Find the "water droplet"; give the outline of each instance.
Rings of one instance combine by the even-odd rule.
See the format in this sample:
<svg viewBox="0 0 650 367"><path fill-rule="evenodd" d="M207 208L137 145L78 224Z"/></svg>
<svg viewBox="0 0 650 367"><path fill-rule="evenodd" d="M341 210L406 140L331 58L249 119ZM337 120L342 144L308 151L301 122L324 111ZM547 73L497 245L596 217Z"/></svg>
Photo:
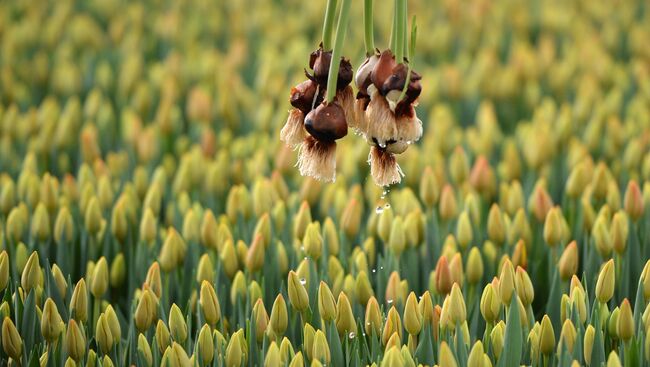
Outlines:
<svg viewBox="0 0 650 367"><path fill-rule="evenodd" d="M380 270L383 270L385 268L382 266L380 266Z"/></svg>
<svg viewBox="0 0 650 367"><path fill-rule="evenodd" d="M372 273L376 273L376 269L372 269Z"/></svg>
<svg viewBox="0 0 650 367"><path fill-rule="evenodd" d="M382 197L385 197L389 191L385 190L382 192Z"/></svg>
<svg viewBox="0 0 650 367"><path fill-rule="evenodd" d="M387 301L387 305L388 303L389 305L393 303L394 302L393 299L388 299Z"/></svg>
<svg viewBox="0 0 650 367"><path fill-rule="evenodd" d="M388 209L392 206L388 203L386 203L385 206L386 209Z"/></svg>
<svg viewBox="0 0 650 367"><path fill-rule="evenodd" d="M407 141L407 143L406 141L407 145L411 145L412 143L412 141Z"/></svg>
<svg viewBox="0 0 650 367"><path fill-rule="evenodd" d="M362 336L365 337L366 337L366 333L364 332L362 332Z"/></svg>
<svg viewBox="0 0 650 367"><path fill-rule="evenodd" d="M304 245L300 247L301 252L302 251L305 251L305 249Z"/></svg>
<svg viewBox="0 0 650 367"><path fill-rule="evenodd" d="M366 322L366 325L370 326L372 324L370 322Z"/></svg>
<svg viewBox="0 0 650 367"><path fill-rule="evenodd" d="M381 206L377 206L375 212L376 210L376 214L382 214L384 210L385 209Z"/></svg>
<svg viewBox="0 0 650 367"><path fill-rule="evenodd" d="M354 339L356 335L355 332L350 332L348 336L350 340L351 339Z"/></svg>
<svg viewBox="0 0 650 367"><path fill-rule="evenodd" d="M306 283L307 282L305 278L300 278L300 283L304 286Z"/></svg>

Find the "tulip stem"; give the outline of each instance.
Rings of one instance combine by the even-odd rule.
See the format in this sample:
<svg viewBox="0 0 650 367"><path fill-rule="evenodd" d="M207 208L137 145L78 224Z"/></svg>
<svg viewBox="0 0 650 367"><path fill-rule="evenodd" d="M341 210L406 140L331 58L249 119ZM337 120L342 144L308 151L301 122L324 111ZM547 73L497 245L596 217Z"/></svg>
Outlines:
<svg viewBox="0 0 650 367"><path fill-rule="evenodd" d="M368 57L372 56L375 52L374 40L373 27L373 0L364 0L364 38L366 50L366 56Z"/></svg>
<svg viewBox="0 0 650 367"><path fill-rule="evenodd" d="M395 28L395 46L394 51L397 64L402 63L404 59L404 50L405 44L404 40L406 36L406 16L405 12L406 8L406 0L396 0L395 9L395 21L396 19Z"/></svg>
<svg viewBox="0 0 650 367"><path fill-rule="evenodd" d="M332 33L335 13L337 5L337 0L328 0L326 8L325 17L323 28L322 43L323 50L328 51L331 49Z"/></svg>
<svg viewBox="0 0 650 367"><path fill-rule="evenodd" d="M407 60L411 54L411 56L415 54L415 42L417 35L417 28L415 15L412 20L411 26L411 30L410 43L408 49L406 56ZM404 86L400 95L397 101L402 101L404 98L408 89L411 80L412 72L412 67L410 59L407 63L408 67L407 75Z"/></svg>
<svg viewBox="0 0 650 367"><path fill-rule="evenodd" d="M342 50L346 34L351 3L351 0L343 0L340 11L337 27L335 42L332 55L328 77L327 86L327 102L331 103L336 95L336 91L338 75Z"/></svg>

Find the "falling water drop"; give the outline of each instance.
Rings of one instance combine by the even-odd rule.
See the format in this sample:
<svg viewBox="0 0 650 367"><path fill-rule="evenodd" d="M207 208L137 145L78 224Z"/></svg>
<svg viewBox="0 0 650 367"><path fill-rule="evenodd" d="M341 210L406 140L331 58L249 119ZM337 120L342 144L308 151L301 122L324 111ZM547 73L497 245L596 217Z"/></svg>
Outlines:
<svg viewBox="0 0 650 367"><path fill-rule="evenodd" d="M382 214L384 210L385 209L381 206L377 206L375 212L376 210L376 214Z"/></svg>

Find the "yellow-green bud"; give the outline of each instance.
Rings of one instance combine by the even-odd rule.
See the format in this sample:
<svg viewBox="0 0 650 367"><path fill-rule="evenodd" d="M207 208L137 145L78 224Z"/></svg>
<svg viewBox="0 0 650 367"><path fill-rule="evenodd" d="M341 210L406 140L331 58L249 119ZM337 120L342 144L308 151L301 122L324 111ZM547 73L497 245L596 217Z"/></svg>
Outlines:
<svg viewBox="0 0 650 367"><path fill-rule="evenodd" d="M155 216L153 212L150 208L145 208L140 224L140 228L139 230L140 236L140 240L147 244L151 246L155 240L157 235L157 221Z"/></svg>
<svg viewBox="0 0 650 367"><path fill-rule="evenodd" d="M619 210L613 217L610 229L610 236L612 243L612 247L618 254L622 255L626 249L628 237L628 222L627 215L623 212Z"/></svg>
<svg viewBox="0 0 650 367"><path fill-rule="evenodd" d="M618 356L617 352L614 350L613 349L609 355L606 365L606 367L622 367L622 365Z"/></svg>
<svg viewBox="0 0 650 367"><path fill-rule="evenodd" d="M640 188L635 180L628 181L628 183L624 198L624 209L631 219L635 222L643 215L644 209L644 204Z"/></svg>
<svg viewBox="0 0 650 367"><path fill-rule="evenodd" d="M506 234L506 229L502 211L496 203L491 206L488 216L487 223L488 238L494 243L498 245L502 244L505 240Z"/></svg>
<svg viewBox="0 0 650 367"><path fill-rule="evenodd" d="M472 226L469 215L467 211L462 211L458 218L456 230L456 236L459 244L462 249L465 249L472 242L473 238L473 231Z"/></svg>
<svg viewBox="0 0 650 367"><path fill-rule="evenodd" d="M56 305L52 299L48 298L45 302L41 318L41 333L46 341L49 343L53 343L57 341L60 335L63 330L63 321L59 313Z"/></svg>
<svg viewBox="0 0 650 367"><path fill-rule="evenodd" d="M449 294L450 300L450 316L452 324L462 324L466 321L467 317L466 308L465 302L459 285L456 282L452 287L450 295Z"/></svg>
<svg viewBox="0 0 650 367"><path fill-rule="evenodd" d="M103 219L100 206L98 201L96 197L92 197L88 203L84 215L84 221L87 232L93 236L97 234L101 227L101 223Z"/></svg>
<svg viewBox="0 0 650 367"><path fill-rule="evenodd" d="M121 340L121 327L118 319L113 307L109 304L106 308L104 313L106 321L111 331L111 335L113 336L114 344L118 344Z"/></svg>
<svg viewBox="0 0 650 367"><path fill-rule="evenodd" d="M226 355L225 362L227 367L240 367L243 361L244 357L244 347L241 343L241 338L237 336L233 335L230 339L229 343L226 349Z"/></svg>
<svg viewBox="0 0 650 367"><path fill-rule="evenodd" d="M110 271L110 283L113 288L118 288L122 285L126 277L126 267L124 254L121 252L116 255L111 264Z"/></svg>
<svg viewBox="0 0 650 367"><path fill-rule="evenodd" d="M8 356L18 363L22 360L22 351L23 343L21 337L18 332L13 322L9 317L5 317L2 324L2 330L1 337L3 349Z"/></svg>
<svg viewBox="0 0 650 367"><path fill-rule="evenodd" d="M440 344L439 357L439 361L438 361L440 366L451 367L456 367L457 365L454 355L447 343L444 341Z"/></svg>
<svg viewBox="0 0 650 367"><path fill-rule="evenodd" d="M301 351L297 351L299 352L295 354L291 361L289 365L289 367L304 367L304 360Z"/></svg>
<svg viewBox="0 0 650 367"><path fill-rule="evenodd" d="M185 256L187 250L185 242L173 227L169 227L166 238L161 249L158 260L163 271L170 272L180 265L184 262Z"/></svg>
<svg viewBox="0 0 650 367"><path fill-rule="evenodd" d="M558 265L560 276L565 281L569 279L576 274L578 266L578 253L577 244L574 240L567 245L562 254L559 260Z"/></svg>
<svg viewBox="0 0 650 367"><path fill-rule="evenodd" d="M146 288L153 292L154 295L158 298L160 298L162 294L162 283L160 271L160 266L155 260L149 268L146 276L145 281Z"/></svg>
<svg viewBox="0 0 650 367"><path fill-rule="evenodd" d="M253 232L253 237L260 235L263 243L266 248L269 245L271 240L271 228L270 217L268 213L262 214L257 222Z"/></svg>
<svg viewBox="0 0 650 367"><path fill-rule="evenodd" d="M475 246L470 249L466 265L466 271L467 281L470 285L474 285L478 283L482 279L484 270L484 266L482 257L480 251Z"/></svg>
<svg viewBox="0 0 650 367"><path fill-rule="evenodd" d="M540 338L540 345L539 349L541 354L548 355L552 353L555 346L555 336L552 323L548 315L544 315L540 325L540 330L539 334Z"/></svg>
<svg viewBox="0 0 650 367"><path fill-rule="evenodd" d="M327 247L329 255L338 256L340 248L339 238L339 234L337 230L333 220L328 216L323 223L322 235L322 239L324 243Z"/></svg>
<svg viewBox="0 0 650 367"><path fill-rule="evenodd" d="M471 350L468 357L467 364L468 367L484 367L484 359L483 357L484 353L484 349L481 340L477 340Z"/></svg>
<svg viewBox="0 0 650 367"><path fill-rule="evenodd" d="M7 286L9 281L10 273L10 266L8 253L4 249L0 254L0 291L4 290Z"/></svg>
<svg viewBox="0 0 650 367"><path fill-rule="evenodd" d="M22 272L21 281L21 285L23 289L27 292L34 288L38 286L42 283L42 275L39 263L39 258L38 254L35 250L30 256Z"/></svg>
<svg viewBox="0 0 650 367"><path fill-rule="evenodd" d="M558 345L558 352L560 351L563 345L572 356L574 347L577 334L575 327L570 319L567 319L563 324L561 331L560 338Z"/></svg>
<svg viewBox="0 0 650 367"><path fill-rule="evenodd" d="M320 330L317 330L315 334L312 349L312 358L318 360L326 365L330 364L330 352L329 345L326 338L324 333Z"/></svg>
<svg viewBox="0 0 650 367"><path fill-rule="evenodd" d="M384 243L389 243L390 237L393 221L394 223L394 213L392 208L386 208L379 217L377 225L377 233L380 238Z"/></svg>
<svg viewBox="0 0 650 367"><path fill-rule="evenodd" d="M207 323L214 327L221 317L221 313L220 304L215 291L211 283L204 280L201 284L199 299L199 303L201 307L202 314Z"/></svg>
<svg viewBox="0 0 650 367"><path fill-rule="evenodd" d="M307 226L312 222L311 212L310 211L309 205L305 200L301 205L298 212L294 217L293 228L293 234L294 238L299 239L305 238L304 237Z"/></svg>
<svg viewBox="0 0 650 367"><path fill-rule="evenodd" d="M399 345L395 346L391 346L390 348L386 348L386 351L382 359L381 363L381 367L404 367L404 362Z"/></svg>
<svg viewBox="0 0 650 367"><path fill-rule="evenodd" d="M45 206L43 203L39 203L36 208L31 221L31 236L39 241L46 241L50 236L50 222L49 215Z"/></svg>
<svg viewBox="0 0 650 367"><path fill-rule="evenodd" d="M278 294L274 302L272 307L271 314L269 322L270 331L274 338L279 339L285 332L288 326L288 312L286 304L282 294Z"/></svg>
<svg viewBox="0 0 650 367"><path fill-rule="evenodd" d="M411 292L407 298L403 314L404 326L407 332L412 335L417 335L420 333L422 326L422 316L419 311L417 299L414 292Z"/></svg>
<svg viewBox="0 0 650 367"><path fill-rule="evenodd" d="M305 323L303 330L304 339L303 340L303 350L305 351L307 359L310 360L312 359L312 353L314 341L314 338L316 331L309 323Z"/></svg>
<svg viewBox="0 0 650 367"><path fill-rule="evenodd" d="M288 293L290 302L297 311L302 312L306 310L309 306L309 301L307 292L296 272L290 270L288 277Z"/></svg>
<svg viewBox="0 0 650 367"><path fill-rule="evenodd" d="M356 323L349 300L345 293L341 292L338 297L336 311L336 319L335 321L337 329L340 335L346 335L346 333L356 333L357 330Z"/></svg>
<svg viewBox="0 0 650 367"><path fill-rule="evenodd" d="M392 306L387 315L382 334L382 341L385 346L388 342L389 338L394 334L392 333L397 333L401 341L402 333L402 323L399 314L394 306Z"/></svg>
<svg viewBox="0 0 650 367"><path fill-rule="evenodd" d="M335 319L336 315L336 303L333 295L329 287L325 281L321 281L319 285L318 296L318 300L319 312L322 319L326 321L330 321Z"/></svg>
<svg viewBox="0 0 650 367"><path fill-rule="evenodd" d="M170 346L171 342L171 336L169 330L167 326L163 320L158 320L156 325L154 337L155 337L156 343L160 352L163 353Z"/></svg>
<svg viewBox="0 0 650 367"><path fill-rule="evenodd" d="M491 323L495 322L498 318L500 313L501 306L501 302L499 297L495 289L492 284L487 284L483 290L480 303L480 307L481 313L484 318L486 322Z"/></svg>
<svg viewBox="0 0 650 367"><path fill-rule="evenodd" d="M365 328L366 334L371 335L374 333L375 336L379 336L381 332L382 322L382 317L378 302L375 297L371 297L366 305L365 318Z"/></svg>
<svg viewBox="0 0 650 367"><path fill-rule="evenodd" d="M58 245L62 245L66 241L72 241L74 234L74 223L72 217L68 208L64 206L59 211L56 218L54 228L54 240Z"/></svg>
<svg viewBox="0 0 650 367"><path fill-rule="evenodd" d="M126 239L128 232L128 220L126 211L124 201L120 200L114 207L111 214L111 232L115 238L119 241L122 245Z"/></svg>
<svg viewBox="0 0 650 367"><path fill-rule="evenodd" d="M264 362L264 367L270 367L281 366L281 360L280 351L275 341L272 341L266 353L265 359Z"/></svg>
<svg viewBox="0 0 650 367"><path fill-rule="evenodd" d="M187 338L187 325L185 319L181 310L176 304L172 304L169 315L168 323L171 335L174 340L180 343L184 343Z"/></svg>
<svg viewBox="0 0 650 367"><path fill-rule="evenodd" d="M323 241L322 237L320 233L320 226L317 222L313 222L308 225L305 231L305 234L302 242L304 247L305 253L315 261L316 261L320 258L322 251L322 245Z"/></svg>
<svg viewBox="0 0 650 367"><path fill-rule="evenodd" d="M102 256L97 262L94 267L93 274L91 279L90 290L93 295L97 298L101 298L106 291L108 287L109 277L108 269L108 265L105 257Z"/></svg>
<svg viewBox="0 0 650 367"><path fill-rule="evenodd" d="M135 310L134 319L136 327L140 332L144 332L150 328L152 324L157 318L157 301L154 294L150 290L146 289L142 292L139 300L138 305Z"/></svg>
<svg viewBox="0 0 650 367"><path fill-rule="evenodd" d="M394 218L391 226L388 244L394 255L398 258L404 250L406 245L406 237L404 225L401 215ZM380 221L381 224L381 218Z"/></svg>
<svg viewBox="0 0 650 367"><path fill-rule="evenodd" d="M361 305L365 306L367 302L370 297L374 296L374 292L367 274L366 271L362 270L358 272L356 282L356 297L358 301Z"/></svg>
<svg viewBox="0 0 650 367"><path fill-rule="evenodd" d="M590 323L585 330L583 345L584 360L587 365L591 365L591 359L594 341L595 333L595 329Z"/></svg>
<svg viewBox="0 0 650 367"><path fill-rule="evenodd" d="M437 203L439 195L439 189L440 191L438 180L435 174L430 166L426 166L424 170L420 179L419 192L420 198L425 205L429 208L433 207Z"/></svg>
<svg viewBox="0 0 650 367"><path fill-rule="evenodd" d="M346 236L351 239L356 237L359 232L362 214L363 209L361 203L356 199L352 198L348 202L341 215L340 224L341 229Z"/></svg>
<svg viewBox="0 0 650 367"><path fill-rule="evenodd" d="M265 257L265 247L263 238L261 234L256 234L247 252L246 259L246 266L251 273L255 273L263 268Z"/></svg>
<svg viewBox="0 0 650 367"><path fill-rule="evenodd" d="M635 328L634 318L629 301L626 297L622 302L620 307L620 311L618 319L617 328L619 338L627 342L634 336Z"/></svg>
<svg viewBox="0 0 650 367"><path fill-rule="evenodd" d="M509 259L506 259L502 267L499 279L499 286L498 293L500 297L502 302L506 307L510 305L511 298L514 290L515 290L515 278L514 269L512 264Z"/></svg>
<svg viewBox="0 0 650 367"><path fill-rule="evenodd" d="M217 237L218 229L218 225L216 220L212 211L208 209L204 213L201 224L200 229L200 240L201 244L207 248L216 249L218 248L218 241Z"/></svg>
<svg viewBox="0 0 650 367"><path fill-rule="evenodd" d="M231 302L234 306L236 303L238 298L245 302L247 296L246 279L244 274L242 271L238 271L235 276L231 285L231 291L230 295L231 299Z"/></svg>
<svg viewBox="0 0 650 367"><path fill-rule="evenodd" d="M72 295L70 303L70 309L71 317L76 320L80 322L86 322L88 313L87 307L88 304L86 282L82 277L75 286Z"/></svg>
<svg viewBox="0 0 650 367"><path fill-rule="evenodd" d="M598 276L595 290L596 298L602 303L606 303L612 298L615 286L614 260L611 259L605 263Z"/></svg>
<svg viewBox="0 0 650 367"><path fill-rule="evenodd" d="M269 323L269 317L263 302L261 298L256 300L256 302L252 310L252 318L255 322L255 326L256 330L255 334L258 343L261 343L263 339Z"/></svg>
<svg viewBox="0 0 650 367"><path fill-rule="evenodd" d="M492 345L492 349L497 360L499 358L503 349L504 343L505 323L502 321L498 322L492 330L490 335L491 345Z"/></svg>
<svg viewBox="0 0 650 367"><path fill-rule="evenodd" d="M71 358L77 362L81 362L86 352L86 342L85 337L79 325L74 319L70 319L68 325L66 334L65 347L67 353Z"/></svg>
<svg viewBox="0 0 650 367"><path fill-rule="evenodd" d="M534 288L529 276L527 272L521 267L517 267L515 279L515 282L517 293L522 303L527 306L533 303L534 297Z"/></svg>
<svg viewBox="0 0 650 367"><path fill-rule="evenodd" d="M199 260L199 264L198 269L196 272L196 281L200 284L205 280L211 282L214 278L214 267L212 264L212 260L210 260L210 255L204 253Z"/></svg>
<svg viewBox="0 0 650 367"><path fill-rule="evenodd" d="M562 215L560 207L555 207L550 209L546 215L543 233L546 244L552 247L557 245L561 242L562 236Z"/></svg>
<svg viewBox="0 0 650 367"><path fill-rule="evenodd" d="M6 221L6 235L9 239L15 243L20 241L22 237L23 233L25 229L26 221L23 216L19 207L16 207L10 211Z"/></svg>
<svg viewBox="0 0 650 367"><path fill-rule="evenodd" d="M101 350L105 354L109 353L112 348L114 340L109 326L104 314L101 314L97 320L95 331L95 339Z"/></svg>
<svg viewBox="0 0 650 367"><path fill-rule="evenodd" d="M197 349L199 354L200 360L200 365L207 365L211 363L214 358L215 345L210 327L208 324L204 324L199 333L197 344Z"/></svg>

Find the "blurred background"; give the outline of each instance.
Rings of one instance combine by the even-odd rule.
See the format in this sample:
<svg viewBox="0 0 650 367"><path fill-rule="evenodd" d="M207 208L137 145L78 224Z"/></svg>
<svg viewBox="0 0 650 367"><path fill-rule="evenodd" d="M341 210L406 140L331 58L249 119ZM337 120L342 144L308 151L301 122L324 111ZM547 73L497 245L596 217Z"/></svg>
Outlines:
<svg viewBox="0 0 650 367"><path fill-rule="evenodd" d="M162 163L170 177L196 160L187 158L198 152L205 167L222 164L219 185L223 188L277 172L284 174L290 187L300 187L305 181L294 170L295 154L278 142L279 131L287 116L289 89L301 80L311 51L318 46L326 1L271 0L93 1L37 1L0 2L0 140L0 169L15 176L27 152L44 157L50 171L58 175L76 171L82 162L93 163L99 156L113 169L124 171L136 164L152 169ZM648 141L650 86L649 10L646 1L410 0L408 17L416 15L419 32L414 68L423 75L423 91L417 111L425 126L425 138L400 158L407 185L415 186L425 165L433 166L442 183L450 178L444 163L455 148L461 146L470 166L477 156L485 155L501 180L521 179L528 194L537 176L568 175L569 168L587 153L597 160L609 160L624 153L627 158L610 167L615 174L628 166L621 179L643 175L641 163ZM339 149L339 178L348 182L367 182L367 147L351 132ZM362 6L354 2L344 53L356 68L363 61ZM388 43L392 6L383 0L375 3L376 45L383 49ZM569 156L557 168L549 163L558 155ZM188 184L200 181L204 170L198 169ZM558 200L562 181L550 193ZM526 167L532 168L531 178L520 177Z"/></svg>

